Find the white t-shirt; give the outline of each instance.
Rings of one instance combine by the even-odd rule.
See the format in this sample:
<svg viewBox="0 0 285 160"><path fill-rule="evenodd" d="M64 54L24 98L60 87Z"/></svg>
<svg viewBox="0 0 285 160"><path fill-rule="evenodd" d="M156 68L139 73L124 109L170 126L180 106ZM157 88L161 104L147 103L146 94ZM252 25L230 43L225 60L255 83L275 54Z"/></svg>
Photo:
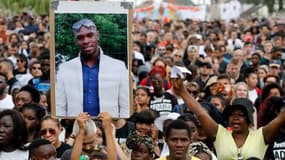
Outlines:
<svg viewBox="0 0 285 160"><path fill-rule="evenodd" d="M25 151L17 149L17 150L11 152L7 152L1 151L0 154L0 160L28 160L29 154L29 152L27 151Z"/></svg>
<svg viewBox="0 0 285 160"><path fill-rule="evenodd" d="M1 100L0 101L0 111L7 109L13 109L14 107L14 102L13 104L12 96L7 94L5 98Z"/></svg>
<svg viewBox="0 0 285 160"><path fill-rule="evenodd" d="M248 91L250 101L254 104L256 100L258 97L258 95L256 89L253 89Z"/></svg>

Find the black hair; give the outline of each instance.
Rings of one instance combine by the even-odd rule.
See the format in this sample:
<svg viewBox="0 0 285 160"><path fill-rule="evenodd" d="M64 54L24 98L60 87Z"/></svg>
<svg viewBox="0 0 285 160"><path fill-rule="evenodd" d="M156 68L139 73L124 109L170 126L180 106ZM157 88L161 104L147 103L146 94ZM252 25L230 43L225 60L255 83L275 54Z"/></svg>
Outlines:
<svg viewBox="0 0 285 160"><path fill-rule="evenodd" d="M19 112L23 113L25 109L26 110L28 110L29 109L34 111L36 116L37 122L35 130L36 132L35 136L39 136L40 126L41 119L46 115L46 113L44 109L39 105L34 103L25 103L19 110Z"/></svg>
<svg viewBox="0 0 285 160"><path fill-rule="evenodd" d="M189 121L193 122L196 126L198 128L200 125L198 120L193 114L189 113L185 113L181 115L176 119L178 119L182 120L186 122Z"/></svg>
<svg viewBox="0 0 285 160"><path fill-rule="evenodd" d="M138 113L135 119L135 125L136 123L140 123L153 124L155 119L155 118L152 112L148 110L144 110L146 111L142 111Z"/></svg>
<svg viewBox="0 0 285 160"><path fill-rule="evenodd" d="M40 92L32 86L30 85L26 85L24 86L19 90L20 92L23 91L29 92L31 94L32 100L34 103L39 103L40 101Z"/></svg>
<svg viewBox="0 0 285 160"><path fill-rule="evenodd" d="M257 72L256 69L253 68L253 67L249 67L245 69L244 74L244 79L249 78L250 75L252 74L256 74L257 76Z"/></svg>
<svg viewBox="0 0 285 160"><path fill-rule="evenodd" d="M169 138L170 134L172 129L185 130L188 132L188 136L190 140L191 138L191 128L182 120L174 120L168 125L167 126L165 130L164 135L164 136L166 139Z"/></svg>
<svg viewBox="0 0 285 160"><path fill-rule="evenodd" d="M217 78L217 80L224 79L226 79L230 82L231 79L228 74L219 74Z"/></svg>
<svg viewBox="0 0 285 160"><path fill-rule="evenodd" d="M25 63L25 67L24 65L25 69L28 69L28 61L27 57L23 54L19 54L18 57L19 59L24 61Z"/></svg>
<svg viewBox="0 0 285 160"><path fill-rule="evenodd" d="M17 148L18 149L24 150L25 149L24 146L27 142L28 138L28 131L26 127L25 121L20 113L15 110L8 109L6 110L2 110L4 111L0 112L0 119L4 117L5 116L10 116L13 122L13 138L9 145L11 145ZM0 146L0 151L4 150L3 149L3 146Z"/></svg>
<svg viewBox="0 0 285 160"><path fill-rule="evenodd" d="M31 158L33 154L35 154L36 151L40 146L45 145L51 144L52 145L50 141L45 139L37 139L33 141L32 141L30 145L28 146L29 154L29 158Z"/></svg>
<svg viewBox="0 0 285 160"><path fill-rule="evenodd" d="M278 89L282 97L283 94L284 96L284 91L283 89L279 84L275 83L270 83L266 85L265 85L262 90L261 99L261 101L263 101L269 96L270 92L271 89L276 88Z"/></svg>
<svg viewBox="0 0 285 160"><path fill-rule="evenodd" d="M49 50L47 50L39 56L38 59L40 62L47 59L50 60Z"/></svg>
<svg viewBox="0 0 285 160"><path fill-rule="evenodd" d="M133 43L137 45L138 45L142 52L143 47L140 41L134 41Z"/></svg>
<svg viewBox="0 0 285 160"><path fill-rule="evenodd" d="M257 56L260 60L261 58L260 54L256 53L258 52L255 52L250 56Z"/></svg>
<svg viewBox="0 0 285 160"><path fill-rule="evenodd" d="M145 91L146 92L148 96L152 96L151 95L149 88L145 86L138 86L136 90L136 91L140 89Z"/></svg>
<svg viewBox="0 0 285 160"><path fill-rule="evenodd" d="M31 74L32 70L33 65L38 64L42 65L41 64L38 60L36 60L32 62L31 63L29 66L29 71Z"/></svg>

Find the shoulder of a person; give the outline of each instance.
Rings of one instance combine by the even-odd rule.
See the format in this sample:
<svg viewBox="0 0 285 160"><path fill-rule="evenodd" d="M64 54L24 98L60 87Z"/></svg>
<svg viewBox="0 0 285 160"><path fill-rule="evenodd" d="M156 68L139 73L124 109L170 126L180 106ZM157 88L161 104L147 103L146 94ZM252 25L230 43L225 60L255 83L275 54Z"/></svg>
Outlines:
<svg viewBox="0 0 285 160"><path fill-rule="evenodd" d="M77 58L74 58L66 62L61 63L59 66L60 69L67 67L69 67L69 65L77 63L80 64L77 62L80 62L80 58L79 57L75 57Z"/></svg>
<svg viewBox="0 0 285 160"><path fill-rule="evenodd" d="M61 160L65 160L66 158L66 160L70 159L71 154L72 150L72 148L65 150L65 153L64 151L61 157Z"/></svg>
<svg viewBox="0 0 285 160"><path fill-rule="evenodd" d="M117 64L115 65L121 64L119 65L124 65L124 63L120 60L114 58L110 56L102 54L101 56L101 60L106 61L104 62L108 61L108 63Z"/></svg>

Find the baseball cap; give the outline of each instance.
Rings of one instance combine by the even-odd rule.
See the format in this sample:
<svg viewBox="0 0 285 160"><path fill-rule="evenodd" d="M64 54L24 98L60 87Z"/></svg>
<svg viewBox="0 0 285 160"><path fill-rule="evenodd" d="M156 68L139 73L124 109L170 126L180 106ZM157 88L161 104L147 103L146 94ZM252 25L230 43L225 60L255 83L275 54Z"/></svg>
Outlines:
<svg viewBox="0 0 285 160"><path fill-rule="evenodd" d="M254 123L253 122L253 115L252 115L254 111L253 104L249 99L245 98L236 98L232 103L231 105L227 106L224 110L222 114L225 119L228 120L230 114L236 109L240 109L246 113L247 119L250 124Z"/></svg>
<svg viewBox="0 0 285 160"><path fill-rule="evenodd" d="M280 68L281 64L281 61L279 60L271 60L269 64L269 67L276 67Z"/></svg>
<svg viewBox="0 0 285 160"><path fill-rule="evenodd" d="M198 51L198 47L195 45L189 45L187 49L187 52L194 51Z"/></svg>

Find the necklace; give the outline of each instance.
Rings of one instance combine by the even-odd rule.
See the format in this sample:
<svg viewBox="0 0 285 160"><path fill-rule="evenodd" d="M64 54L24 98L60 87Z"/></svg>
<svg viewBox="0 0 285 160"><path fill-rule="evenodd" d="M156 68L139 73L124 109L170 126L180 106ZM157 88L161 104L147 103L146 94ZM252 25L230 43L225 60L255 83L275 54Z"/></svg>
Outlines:
<svg viewBox="0 0 285 160"><path fill-rule="evenodd" d="M240 153L242 152L241 148L238 148L237 160L243 160L242 154Z"/></svg>

